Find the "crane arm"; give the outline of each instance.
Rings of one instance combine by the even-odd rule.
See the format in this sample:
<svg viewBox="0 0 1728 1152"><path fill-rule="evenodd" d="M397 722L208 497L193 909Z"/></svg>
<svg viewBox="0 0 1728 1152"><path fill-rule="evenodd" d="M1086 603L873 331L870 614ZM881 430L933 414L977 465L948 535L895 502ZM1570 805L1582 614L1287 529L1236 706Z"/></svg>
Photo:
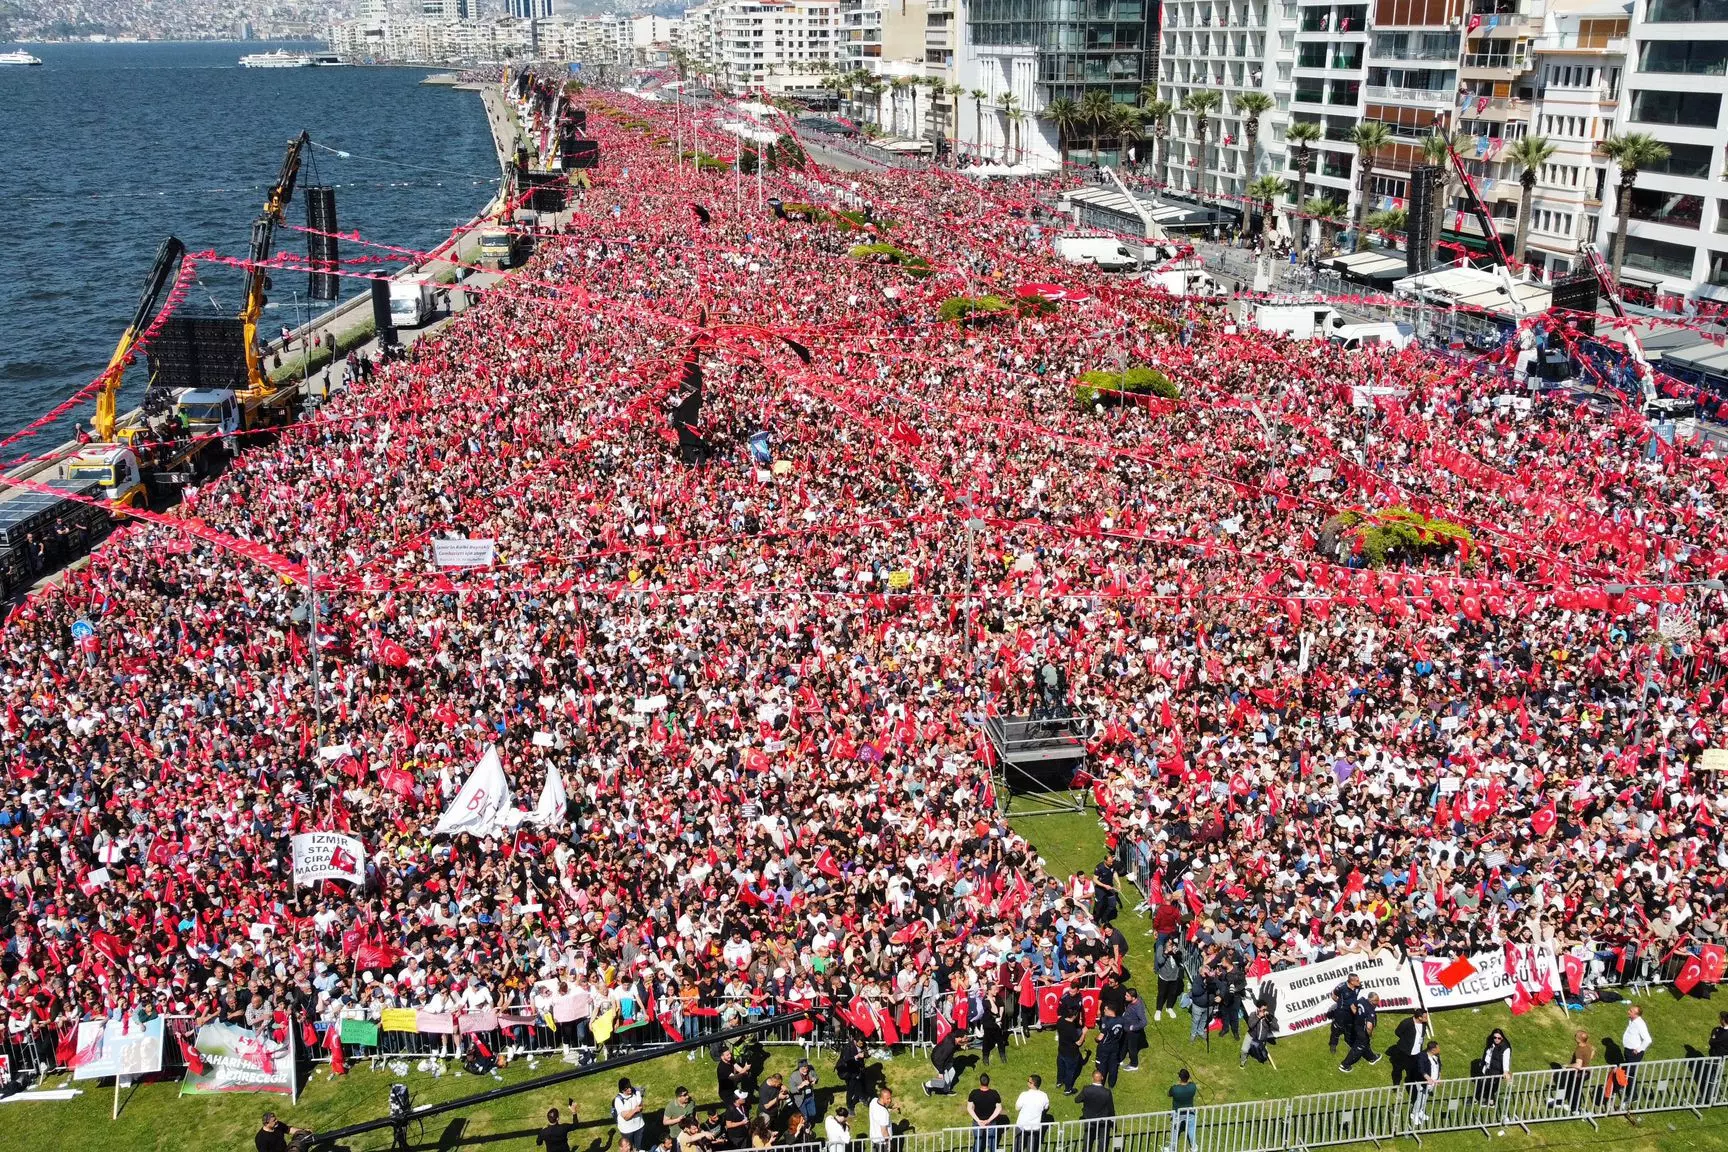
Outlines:
<svg viewBox="0 0 1728 1152"><path fill-rule="evenodd" d="M1492 218L1480 196L1474 180L1465 167L1461 158L1448 140L1448 154L1464 189L1467 202L1481 229L1495 259L1501 266L1510 266L1512 262L1494 226Z"/></svg>
<svg viewBox="0 0 1728 1152"><path fill-rule="evenodd" d="M289 142L277 180L269 192L262 212L253 225L249 254L249 266L245 304L241 316L249 389L256 394L266 390L262 359L258 349L257 326L263 309L268 278L264 265L272 254L275 228L282 223L284 208L292 197L305 147L309 142L309 133L303 132Z"/></svg>
<svg viewBox="0 0 1728 1152"><path fill-rule="evenodd" d="M117 413L117 402L126 364L140 334L148 324L167 285L175 277L185 252L184 244L174 236L168 236L160 245L134 315L123 333L103 374L103 383L97 399L97 408L94 424L95 438L104 443L113 442Z"/></svg>
<svg viewBox="0 0 1728 1152"><path fill-rule="evenodd" d="M1640 341L1631 326L1617 284L1600 254L1592 243L1586 241L1580 245L1580 250L1597 280L1601 291L1615 317L1622 322L1622 340L1637 367L1642 399L1647 403L1657 399L1653 367L1648 361Z"/></svg>

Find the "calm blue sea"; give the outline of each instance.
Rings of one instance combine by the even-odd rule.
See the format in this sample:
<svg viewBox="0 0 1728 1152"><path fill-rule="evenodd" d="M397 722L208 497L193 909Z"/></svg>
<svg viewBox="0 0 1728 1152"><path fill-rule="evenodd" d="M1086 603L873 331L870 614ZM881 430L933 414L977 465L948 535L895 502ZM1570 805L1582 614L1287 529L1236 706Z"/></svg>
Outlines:
<svg viewBox="0 0 1728 1152"><path fill-rule="evenodd" d="M279 168L286 141L305 128L313 140L348 153L348 158L312 148L300 179L336 185L339 226L376 240L428 249L483 206L495 186L497 166L478 95L419 84L426 71L397 68L241 69L238 57L276 44L30 45L43 67L0 67L0 219L5 255L0 272L0 433L9 433L62 400L99 374L137 302L153 254L164 235L177 234L189 247L244 257L251 225ZM242 295L238 270L202 269L198 302L237 310ZM298 311L290 293L306 294L304 276L278 276L268 326L277 326ZM305 235L283 230L278 246L305 252ZM304 202L298 194L286 213L289 223L305 224ZM143 389L140 366L128 375L128 396ZM4 454L9 457L56 442L38 439Z"/></svg>

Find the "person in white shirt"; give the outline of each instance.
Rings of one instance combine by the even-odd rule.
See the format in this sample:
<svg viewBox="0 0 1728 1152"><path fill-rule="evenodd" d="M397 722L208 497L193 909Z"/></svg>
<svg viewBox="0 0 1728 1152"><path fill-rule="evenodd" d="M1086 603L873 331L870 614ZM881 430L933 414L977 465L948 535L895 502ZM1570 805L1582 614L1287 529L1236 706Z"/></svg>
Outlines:
<svg viewBox="0 0 1728 1152"><path fill-rule="evenodd" d="M873 1152L889 1152L894 1137L893 1128L893 1111L894 1107L891 1090L884 1086L868 1107L869 1138Z"/></svg>
<svg viewBox="0 0 1728 1152"><path fill-rule="evenodd" d="M633 1086L628 1077L620 1078L613 1106L616 1128L623 1143L638 1152L643 1148L645 1125L643 1114L643 1093Z"/></svg>
<svg viewBox="0 0 1728 1152"><path fill-rule="evenodd" d="M851 1141L849 1126L850 1113L846 1107L840 1107L826 1118L824 1128L824 1152L849 1152Z"/></svg>
<svg viewBox="0 0 1728 1152"><path fill-rule="evenodd" d="M1628 1022L1624 1029L1621 1041L1622 1053L1622 1066L1626 1079L1622 1094L1622 1099L1626 1107L1630 1108L1636 1082L1637 1065L1641 1063L1653 1041L1647 1025L1642 1017L1642 1009L1634 1004L1627 1009Z"/></svg>
<svg viewBox="0 0 1728 1152"><path fill-rule="evenodd" d="M1014 1152L1040 1152L1044 1117L1050 1106L1050 1099L1041 1087L1041 1077L1035 1074L1028 1076L1026 1089L1017 1096L1015 1103L1015 1143Z"/></svg>

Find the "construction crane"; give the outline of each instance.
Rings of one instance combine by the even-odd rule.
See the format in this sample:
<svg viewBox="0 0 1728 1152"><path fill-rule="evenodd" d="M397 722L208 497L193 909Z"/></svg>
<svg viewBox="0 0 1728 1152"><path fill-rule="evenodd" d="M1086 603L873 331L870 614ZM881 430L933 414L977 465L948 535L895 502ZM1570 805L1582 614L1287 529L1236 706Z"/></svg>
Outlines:
<svg viewBox="0 0 1728 1152"><path fill-rule="evenodd" d="M1479 193L1473 178L1465 167L1462 159L1448 139L1448 153L1465 192L1467 203L1491 249L1489 255L1502 267L1511 267L1514 263L1506 251L1493 222L1492 217Z"/></svg>
<svg viewBox="0 0 1728 1152"><path fill-rule="evenodd" d="M1647 410L1659 400L1654 379L1654 371L1631 324L1617 285L1608 267L1592 243L1584 242L1580 244L1580 252L1598 282L1601 294L1606 300L1611 311L1620 323L1622 340L1637 368L1642 403Z"/></svg>
<svg viewBox="0 0 1728 1152"><path fill-rule="evenodd" d="M248 400L256 403L271 391L263 365L256 328L265 304L269 279L264 266L273 251L275 230L283 221L283 213L293 194L304 150L309 143L309 134L304 131L289 142L277 180L268 193L262 213L254 222L252 229L245 303L241 314L247 367Z"/></svg>
<svg viewBox="0 0 1728 1152"><path fill-rule="evenodd" d="M185 246L177 237L169 236L159 246L144 290L130 323L123 333L103 374L103 386L98 396L94 430L97 439L106 442L114 441L118 395L127 363L139 336L152 318L164 290L177 273L185 253Z"/></svg>

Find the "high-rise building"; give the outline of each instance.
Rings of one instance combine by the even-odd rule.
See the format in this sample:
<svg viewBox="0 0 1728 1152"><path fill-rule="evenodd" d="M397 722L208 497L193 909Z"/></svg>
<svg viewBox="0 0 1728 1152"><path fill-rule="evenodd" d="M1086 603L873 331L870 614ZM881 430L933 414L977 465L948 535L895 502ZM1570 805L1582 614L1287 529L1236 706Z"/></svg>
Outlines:
<svg viewBox="0 0 1728 1152"><path fill-rule="evenodd" d="M1609 206L1602 224L1602 251L1606 257L1612 250L1611 227L1627 228L1622 280L1660 297L1695 296L1714 301L1728 301L1728 202L1723 197L1723 105L1728 94L1728 10L1715 0L1636 0L1631 14L1624 91L1619 93L1617 131L1651 135L1669 148L1667 160L1642 169L1627 203L1619 203L1618 168L1609 164L1603 199Z"/></svg>
<svg viewBox="0 0 1728 1152"><path fill-rule="evenodd" d="M470 0L421 0L421 15L427 19L444 20L467 20L470 16Z"/></svg>
<svg viewBox="0 0 1728 1152"><path fill-rule="evenodd" d="M534 20L551 18L554 14L553 0L508 0L510 16L516 19Z"/></svg>
<svg viewBox="0 0 1728 1152"><path fill-rule="evenodd" d="M839 0L711 0L685 13L680 46L688 56L690 68L695 75L735 93L763 91L776 95L821 91L825 72L838 63Z"/></svg>
<svg viewBox="0 0 1728 1152"><path fill-rule="evenodd" d="M920 137L929 118L929 102L924 84L928 21L926 0L839 0L838 67L849 72L861 72L880 81L884 87L880 95L860 97L861 113L888 131L904 137Z"/></svg>

